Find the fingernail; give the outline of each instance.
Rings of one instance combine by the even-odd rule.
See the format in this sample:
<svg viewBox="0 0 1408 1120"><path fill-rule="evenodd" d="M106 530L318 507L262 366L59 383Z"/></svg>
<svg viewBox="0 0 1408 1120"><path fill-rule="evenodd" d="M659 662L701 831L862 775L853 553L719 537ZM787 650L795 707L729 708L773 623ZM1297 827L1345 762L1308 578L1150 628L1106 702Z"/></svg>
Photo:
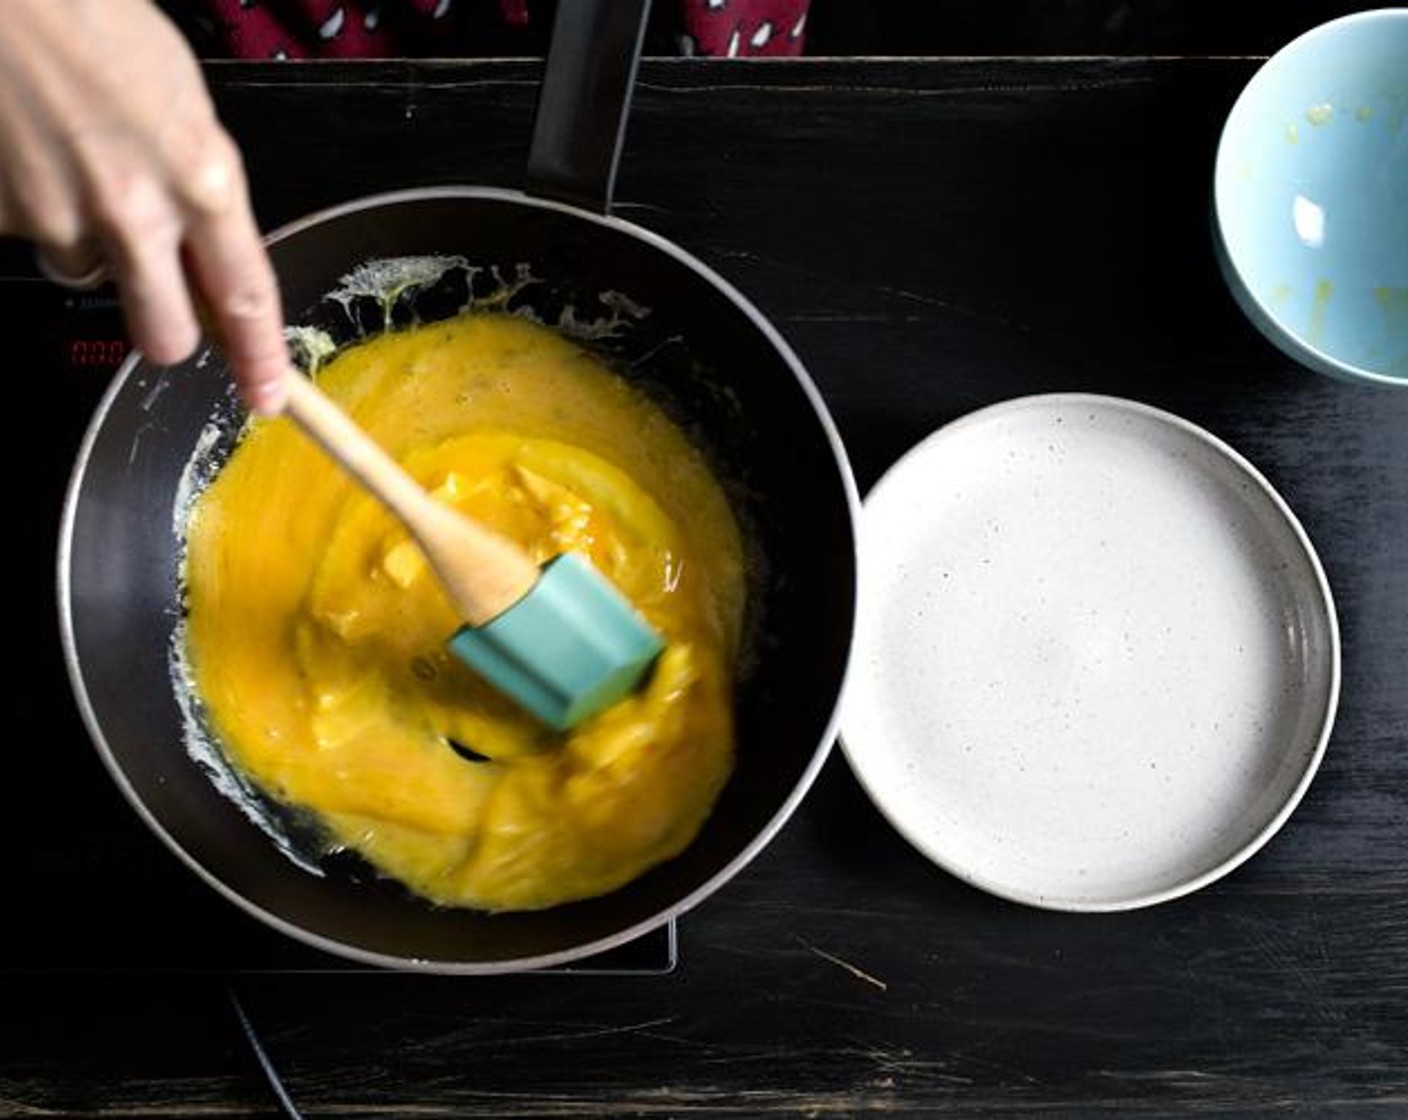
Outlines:
<svg viewBox="0 0 1408 1120"><path fill-rule="evenodd" d="M258 414L265 417L275 417L282 412L286 401L286 391L281 377L268 381L256 383L249 388L247 395L249 406Z"/></svg>

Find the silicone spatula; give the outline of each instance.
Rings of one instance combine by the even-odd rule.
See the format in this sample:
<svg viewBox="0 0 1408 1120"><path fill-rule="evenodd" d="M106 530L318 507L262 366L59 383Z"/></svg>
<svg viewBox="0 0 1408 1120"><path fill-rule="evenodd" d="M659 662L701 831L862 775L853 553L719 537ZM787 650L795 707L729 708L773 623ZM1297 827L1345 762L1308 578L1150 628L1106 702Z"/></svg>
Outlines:
<svg viewBox="0 0 1408 1120"><path fill-rule="evenodd" d="M514 542L432 497L380 446L307 377L290 370L287 412L297 425L402 522L430 564L463 624L446 642L456 657L548 726L563 731L631 694L647 673L665 644L617 588L584 557L569 551L540 567Z"/></svg>

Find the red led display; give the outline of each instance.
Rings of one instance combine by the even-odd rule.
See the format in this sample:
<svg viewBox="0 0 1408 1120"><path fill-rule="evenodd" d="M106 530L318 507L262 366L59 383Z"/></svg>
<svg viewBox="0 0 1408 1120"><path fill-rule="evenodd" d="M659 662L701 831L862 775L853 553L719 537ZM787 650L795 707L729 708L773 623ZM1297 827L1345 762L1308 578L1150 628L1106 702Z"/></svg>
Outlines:
<svg viewBox="0 0 1408 1120"><path fill-rule="evenodd" d="M101 369L112 370L119 366L128 353L130 347L127 341L119 339L69 339L64 344L66 362L69 368L78 369Z"/></svg>

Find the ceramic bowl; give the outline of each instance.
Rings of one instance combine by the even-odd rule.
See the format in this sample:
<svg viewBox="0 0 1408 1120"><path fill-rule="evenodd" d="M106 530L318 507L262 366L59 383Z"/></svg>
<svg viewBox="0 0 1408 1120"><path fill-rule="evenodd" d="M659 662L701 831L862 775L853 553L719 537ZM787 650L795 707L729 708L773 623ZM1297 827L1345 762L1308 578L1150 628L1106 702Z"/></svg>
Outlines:
<svg viewBox="0 0 1408 1120"><path fill-rule="evenodd" d="M1408 79L1408 7L1360 12L1324 23L1290 42L1259 68L1234 103L1221 134L1215 162L1213 199L1215 247L1230 290L1253 323L1286 354L1310 369L1358 382L1408 387Z"/></svg>

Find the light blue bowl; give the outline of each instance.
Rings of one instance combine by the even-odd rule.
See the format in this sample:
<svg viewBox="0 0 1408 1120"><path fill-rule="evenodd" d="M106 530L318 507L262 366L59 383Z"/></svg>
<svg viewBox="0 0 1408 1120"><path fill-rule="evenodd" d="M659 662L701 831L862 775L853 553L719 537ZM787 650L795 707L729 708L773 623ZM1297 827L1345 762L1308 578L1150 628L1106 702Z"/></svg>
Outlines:
<svg viewBox="0 0 1408 1120"><path fill-rule="evenodd" d="M1214 239L1219 262L1233 295L1255 325L1289 356L1309 368L1353 381L1408 387L1408 103L1408 7L1361 12L1330 21L1298 37L1271 57L1252 77L1230 111L1220 139L1214 173Z"/></svg>

